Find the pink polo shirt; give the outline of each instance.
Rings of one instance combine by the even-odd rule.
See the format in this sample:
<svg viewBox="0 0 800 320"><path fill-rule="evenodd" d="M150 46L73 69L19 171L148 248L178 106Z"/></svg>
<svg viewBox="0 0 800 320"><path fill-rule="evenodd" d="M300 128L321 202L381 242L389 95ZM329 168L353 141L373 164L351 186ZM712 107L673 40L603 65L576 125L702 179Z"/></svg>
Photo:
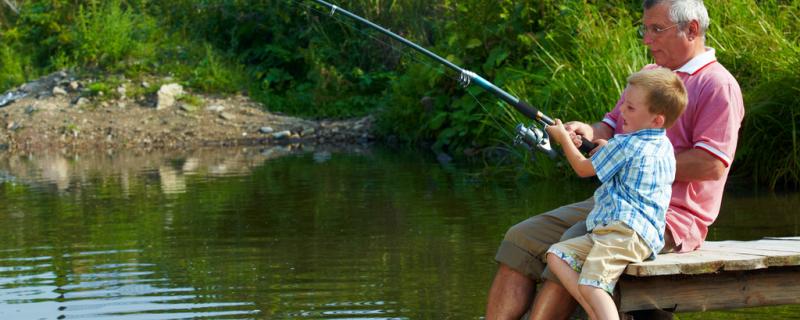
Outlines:
<svg viewBox="0 0 800 320"><path fill-rule="evenodd" d="M744 115L744 107L740 87L734 78L716 59L714 49L708 47L706 52L694 58L675 71L685 84L688 95L688 106L672 127L667 130L667 135L673 145L676 155L689 149L696 148L707 152L724 163L726 167L724 176L720 180L710 181L674 181L671 200L666 217L666 224L682 253L699 248L708 233L708 226L712 224L718 215L728 172L735 153L740 125ZM604 117L603 123L614 129L615 134L622 133L622 126L617 125L620 114L619 106L624 102L624 94L614 109ZM642 69L650 69L658 67L652 63Z"/></svg>

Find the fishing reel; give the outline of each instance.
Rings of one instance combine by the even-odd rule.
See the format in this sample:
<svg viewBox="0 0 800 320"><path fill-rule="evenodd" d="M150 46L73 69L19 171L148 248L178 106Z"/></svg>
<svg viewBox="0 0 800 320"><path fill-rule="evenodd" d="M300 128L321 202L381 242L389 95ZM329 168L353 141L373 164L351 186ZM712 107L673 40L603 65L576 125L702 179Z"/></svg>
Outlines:
<svg viewBox="0 0 800 320"><path fill-rule="evenodd" d="M545 153L549 158L554 159L559 155L552 147L548 134L534 122L528 127L521 123L517 125L516 130L517 134L514 140L514 145L522 145L531 151L535 149Z"/></svg>

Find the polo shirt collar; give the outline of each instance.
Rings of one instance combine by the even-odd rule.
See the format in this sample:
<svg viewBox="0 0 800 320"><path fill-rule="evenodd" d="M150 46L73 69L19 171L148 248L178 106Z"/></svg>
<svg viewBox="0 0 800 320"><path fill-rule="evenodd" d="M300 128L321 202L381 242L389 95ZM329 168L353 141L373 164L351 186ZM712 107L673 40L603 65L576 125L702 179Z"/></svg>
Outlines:
<svg viewBox="0 0 800 320"><path fill-rule="evenodd" d="M693 58L681 67L674 72L681 72L686 73L690 75L694 74L706 66L716 61L715 53L715 49L709 47L705 47L706 51L703 53Z"/></svg>

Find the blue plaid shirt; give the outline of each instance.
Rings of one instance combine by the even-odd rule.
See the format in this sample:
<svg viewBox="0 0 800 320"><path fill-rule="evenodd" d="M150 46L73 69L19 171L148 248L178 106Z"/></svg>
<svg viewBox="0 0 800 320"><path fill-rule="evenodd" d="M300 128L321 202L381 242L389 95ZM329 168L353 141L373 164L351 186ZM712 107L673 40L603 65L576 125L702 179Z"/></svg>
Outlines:
<svg viewBox="0 0 800 320"><path fill-rule="evenodd" d="M652 259L664 246L665 215L670 202L672 187L676 168L673 148L665 133L666 129L643 129L632 133L615 135L607 144L590 158L601 184L594 194L595 204L586 221L587 229L591 231L596 226L618 221L625 223L642 237L653 251Z"/></svg>

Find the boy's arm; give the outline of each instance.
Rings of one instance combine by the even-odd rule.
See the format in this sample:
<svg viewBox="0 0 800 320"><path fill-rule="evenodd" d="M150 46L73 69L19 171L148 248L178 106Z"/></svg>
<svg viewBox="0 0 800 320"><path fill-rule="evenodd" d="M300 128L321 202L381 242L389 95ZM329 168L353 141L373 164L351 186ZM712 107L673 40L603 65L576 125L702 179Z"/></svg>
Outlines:
<svg viewBox="0 0 800 320"><path fill-rule="evenodd" d="M569 134L559 119L555 119L555 125L547 126L546 130L555 141L562 146L565 156L577 175L581 177L590 177L595 175L596 173L591 161L583 156L578 149L571 141Z"/></svg>
<svg viewBox="0 0 800 320"><path fill-rule="evenodd" d="M568 142L569 143L561 143L562 148L564 152L565 156L572 167L578 176L583 177L589 177L594 176L596 172L592 164L590 159L588 159L582 155L577 147L573 144Z"/></svg>

